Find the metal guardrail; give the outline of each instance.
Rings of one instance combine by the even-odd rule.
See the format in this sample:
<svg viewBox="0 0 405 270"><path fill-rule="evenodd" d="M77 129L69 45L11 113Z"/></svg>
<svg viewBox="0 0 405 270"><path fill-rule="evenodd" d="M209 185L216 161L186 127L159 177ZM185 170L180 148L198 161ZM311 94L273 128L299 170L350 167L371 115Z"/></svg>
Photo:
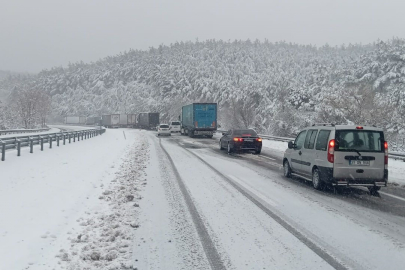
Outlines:
<svg viewBox="0 0 405 270"><path fill-rule="evenodd" d="M258 134L261 138L267 139L269 140L287 142L296 140L294 139L296 138L279 137L270 135ZM404 160L405 162L405 153L397 152L389 152L389 157L391 158ZM217 132L225 132L227 131L221 130L217 130Z"/></svg>
<svg viewBox="0 0 405 270"><path fill-rule="evenodd" d="M94 137L103 134L105 131L105 129L90 129L88 130L74 131L66 132L50 133L38 135L24 136L16 136L4 138L0 138L1 160L5 161L6 150L13 149L17 150L17 156L21 156L21 147L30 147L30 153L33 153L33 145L41 145L41 151L43 151L45 143L49 143L49 148L51 148L54 141L59 148L61 140L65 146L67 140L69 143L78 141Z"/></svg>
<svg viewBox="0 0 405 270"><path fill-rule="evenodd" d="M14 134L19 133L29 133L42 132L50 130L50 128L43 128L41 129L24 129L6 130L0 130L0 135Z"/></svg>

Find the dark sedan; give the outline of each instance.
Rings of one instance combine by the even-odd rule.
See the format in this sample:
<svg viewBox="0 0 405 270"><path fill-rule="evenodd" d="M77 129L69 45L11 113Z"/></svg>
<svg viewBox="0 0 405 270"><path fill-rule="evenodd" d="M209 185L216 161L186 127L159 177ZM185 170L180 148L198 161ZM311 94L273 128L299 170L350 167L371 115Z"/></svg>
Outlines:
<svg viewBox="0 0 405 270"><path fill-rule="evenodd" d="M256 154L260 154L262 147L262 140L253 129L232 129L225 133L224 133L219 142L220 150L227 149L227 152L230 153L236 151L251 151L253 150Z"/></svg>

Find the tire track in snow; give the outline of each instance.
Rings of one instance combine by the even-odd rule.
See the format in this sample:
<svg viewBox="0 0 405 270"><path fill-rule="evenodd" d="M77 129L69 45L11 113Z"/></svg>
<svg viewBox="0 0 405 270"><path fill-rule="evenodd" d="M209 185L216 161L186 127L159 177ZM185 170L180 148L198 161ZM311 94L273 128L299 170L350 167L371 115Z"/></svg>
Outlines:
<svg viewBox="0 0 405 270"><path fill-rule="evenodd" d="M293 235L327 263L334 268L338 270L345 270L350 269L335 258L329 254L319 246L296 229L274 212L261 203L257 198L248 191L241 186L230 179L208 163L199 156L188 149L179 145L184 149L197 158L204 164L211 169L232 186L248 199L252 202L273 219ZM169 158L174 167L173 161Z"/></svg>
<svg viewBox="0 0 405 270"><path fill-rule="evenodd" d="M199 236L205 253L212 269L217 270L224 270L226 269L213 241L212 240L204 223L196 208L188 191L172 159L165 148L163 146L159 137L159 142L160 146L170 162L177 180L179 186L182 193L191 216Z"/></svg>

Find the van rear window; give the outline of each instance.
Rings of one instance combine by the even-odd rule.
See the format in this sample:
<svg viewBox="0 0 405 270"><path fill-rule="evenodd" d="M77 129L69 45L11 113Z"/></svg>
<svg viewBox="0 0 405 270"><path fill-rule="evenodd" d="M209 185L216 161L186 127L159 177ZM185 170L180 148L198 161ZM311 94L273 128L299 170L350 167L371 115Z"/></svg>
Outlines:
<svg viewBox="0 0 405 270"><path fill-rule="evenodd" d="M171 125L180 125L180 122L171 122Z"/></svg>
<svg viewBox="0 0 405 270"><path fill-rule="evenodd" d="M335 135L336 142L335 151L352 151L357 150L355 151L372 152L384 152L383 145L384 139L383 132L378 131L356 130L336 130L336 137Z"/></svg>

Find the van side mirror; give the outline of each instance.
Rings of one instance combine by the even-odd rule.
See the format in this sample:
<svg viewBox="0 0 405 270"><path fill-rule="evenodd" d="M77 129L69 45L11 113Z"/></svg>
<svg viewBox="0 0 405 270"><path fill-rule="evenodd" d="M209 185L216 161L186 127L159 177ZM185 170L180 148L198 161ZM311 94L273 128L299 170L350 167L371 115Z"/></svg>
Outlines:
<svg viewBox="0 0 405 270"><path fill-rule="evenodd" d="M297 146L292 142L294 141L289 141L288 144L288 148L291 149L295 148Z"/></svg>

